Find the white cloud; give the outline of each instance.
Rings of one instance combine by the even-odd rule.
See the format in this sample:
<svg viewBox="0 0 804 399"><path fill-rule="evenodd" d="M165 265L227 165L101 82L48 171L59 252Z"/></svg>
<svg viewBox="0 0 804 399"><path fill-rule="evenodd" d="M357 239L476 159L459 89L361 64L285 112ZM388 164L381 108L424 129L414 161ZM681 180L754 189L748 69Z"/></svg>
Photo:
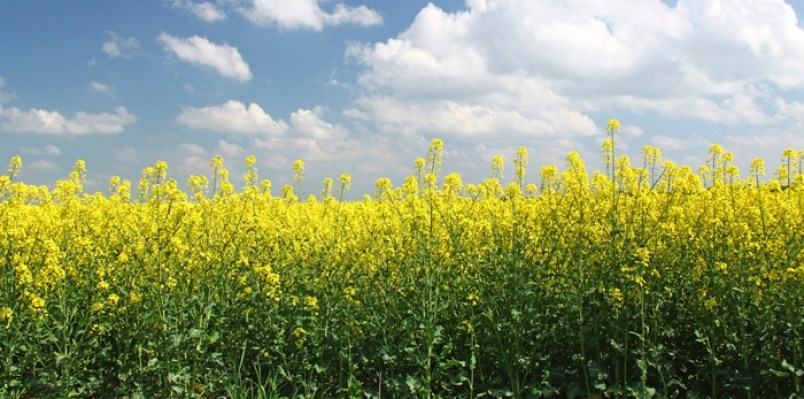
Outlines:
<svg viewBox="0 0 804 399"><path fill-rule="evenodd" d="M331 139L318 139L310 137L272 137L268 138L256 137L252 139L251 145L259 151L257 158L271 169L289 171L292 161L299 158L305 161L307 170L311 175L336 177L342 173L347 173L363 175L367 174L371 177L355 184L371 183L377 178L390 173L400 183L404 172L412 169L412 162L418 154L416 149L427 148L427 143L415 137L394 137L370 135L368 136Z"/></svg>
<svg viewBox="0 0 804 399"><path fill-rule="evenodd" d="M183 107L177 118L177 123L195 129L204 129L236 134L279 137L283 136L321 140L337 139L348 136L347 130L340 125L327 122L320 117L325 111L319 107L312 109L299 109L290 114L288 123L281 119L276 120L256 103L251 103L247 106L243 103L235 100L231 100L222 104L198 108L190 107Z"/></svg>
<svg viewBox="0 0 804 399"><path fill-rule="evenodd" d="M107 96L115 100L115 95L114 90L111 86L97 82L93 81L87 85L87 89L95 93Z"/></svg>
<svg viewBox="0 0 804 399"><path fill-rule="evenodd" d="M0 107L0 130L14 133L25 132L44 134L65 135L110 134L120 133L125 126L134 122L137 118L128 112L125 107L120 106L112 113L91 114L84 112L77 112L73 118L67 118L57 111L51 111L33 108L26 111L15 107L7 108Z"/></svg>
<svg viewBox="0 0 804 399"><path fill-rule="evenodd" d="M209 168L210 160L197 155L191 155L182 159L179 169L181 171L192 174L206 173Z"/></svg>
<svg viewBox="0 0 804 399"><path fill-rule="evenodd" d="M207 152L203 148L195 144L189 143L182 143L180 146L181 152L189 155L198 156L203 155Z"/></svg>
<svg viewBox="0 0 804 399"><path fill-rule="evenodd" d="M249 66L243 59L238 49L227 44L218 45L202 37L194 36L184 39L175 37L163 32L157 39L164 49L184 61L213 68L219 72L222 76L235 79L243 82L251 80L252 76Z"/></svg>
<svg viewBox="0 0 804 399"><path fill-rule="evenodd" d="M217 22L226 19L226 12L219 7L212 3L207 1L199 2L195 2L191 0L172 0L171 5L172 3L173 8L180 9L189 13L195 17L206 22Z"/></svg>
<svg viewBox="0 0 804 399"><path fill-rule="evenodd" d="M766 158L766 160L774 161L781 158L783 153L786 148L802 149L800 146L804 145L804 141L798 133L786 132L770 132L766 131L743 135L727 135L724 146L726 150L733 148L743 149L745 153L755 152L759 149L766 150L772 150L774 156L771 158Z"/></svg>
<svg viewBox="0 0 804 399"><path fill-rule="evenodd" d="M596 134L598 130L590 118L570 109L534 110L514 109L502 105L452 101L448 100L426 101L404 101L390 97L380 96L363 98L358 101L364 110L373 116L375 122L387 133L395 133L436 135L449 137L496 138L516 139L522 137L555 137L560 135L587 136Z"/></svg>
<svg viewBox="0 0 804 399"><path fill-rule="evenodd" d="M652 138L653 145L662 150L670 151L686 149L691 145L691 141L676 137L663 135L659 135Z"/></svg>
<svg viewBox="0 0 804 399"><path fill-rule="evenodd" d="M302 29L308 29L320 31L326 26L335 26L345 24L352 24L366 26L381 24L383 20L379 13L363 5L351 7L341 3L336 3L331 12L325 11L319 4L320 0L249 0L249 6L240 9L241 14L254 23L260 25L275 25L287 30Z"/></svg>
<svg viewBox="0 0 804 399"><path fill-rule="evenodd" d="M222 140L218 140L217 145L217 151L221 154L226 158L236 158L240 156L243 152L243 148L235 143L230 143L226 141Z"/></svg>
<svg viewBox="0 0 804 399"><path fill-rule="evenodd" d="M383 20L382 16L375 11L363 5L355 7L351 7L347 6L342 3L337 3L331 13L323 13L323 18L326 24L335 26L343 24L354 24L364 26L368 26L381 24Z"/></svg>
<svg viewBox="0 0 804 399"><path fill-rule="evenodd" d="M576 137L603 132L589 116L630 111L668 119L695 120L735 126L773 124L796 119L796 107L779 101L786 90L804 90L804 34L791 7L782 0L679 0L675 7L658 0L613 0L608 2L529 0L473 0L461 11L447 12L432 4L423 8L406 31L384 42L350 45L346 55L364 68L356 79L362 92L352 107L341 112L356 121L371 122L386 134L442 134L459 138L495 138L522 141L519 137Z"/></svg>
<svg viewBox="0 0 804 399"><path fill-rule="evenodd" d="M38 155L57 156L61 154L60 150L57 146L50 144L40 147L20 147L19 151L23 154Z"/></svg>
<svg viewBox="0 0 804 399"><path fill-rule="evenodd" d="M179 124L196 129L215 130L230 133L252 135L262 135L275 136L284 134L289 126L282 120L276 121L257 104L252 103L247 106L239 101L231 100L221 105L198 108L190 107L182 107L182 111L176 119Z"/></svg>
<svg viewBox="0 0 804 399"><path fill-rule="evenodd" d="M726 135L725 139L719 140L725 150L732 152L744 176L749 172L749 162L756 157L762 157L766 162L766 169L768 176L772 176L776 168L782 164L782 156L785 149L792 148L799 151L804 150L804 139L800 130L788 131L773 129L763 129L759 130L748 130Z"/></svg>
<svg viewBox="0 0 804 399"><path fill-rule="evenodd" d="M684 118L699 119L712 122L730 124L742 123L761 124L770 122L772 118L757 102L758 99L744 93L737 93L728 98L718 101L703 96L693 97L662 98L658 99L628 96L613 98L611 102L621 108L637 112L651 111L670 118Z"/></svg>
<svg viewBox="0 0 804 399"><path fill-rule="evenodd" d="M623 125L621 129L622 134L626 136L627 137L635 138L637 137L641 137L644 133L643 129L638 126L630 125Z"/></svg>
<svg viewBox="0 0 804 399"><path fill-rule="evenodd" d="M40 160L24 165L25 167L35 171L46 172L50 172L55 171L59 169L55 163L45 160Z"/></svg>
<svg viewBox="0 0 804 399"><path fill-rule="evenodd" d="M348 135L345 129L338 125L334 125L323 120L319 116L320 111L303 109L299 109L290 115L290 134L294 136L303 137L308 137L316 139L331 139L344 136Z"/></svg>
<svg viewBox="0 0 804 399"><path fill-rule="evenodd" d="M110 39L104 42L101 47L101 50L111 58L123 57L124 58L130 58L140 48L140 44L135 38L129 37L128 38L120 36L114 32L110 31L106 33L110 36Z"/></svg>

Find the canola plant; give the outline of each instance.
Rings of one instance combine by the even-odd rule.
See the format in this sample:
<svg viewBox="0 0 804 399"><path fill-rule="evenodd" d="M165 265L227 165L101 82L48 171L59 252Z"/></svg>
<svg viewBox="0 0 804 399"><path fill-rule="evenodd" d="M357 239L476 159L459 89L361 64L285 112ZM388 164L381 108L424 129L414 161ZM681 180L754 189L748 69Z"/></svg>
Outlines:
<svg viewBox="0 0 804 399"><path fill-rule="evenodd" d="M800 397L804 390L804 152L785 151L780 168L766 178L764 162L756 158L747 177L742 177L730 153L715 145L708 150L708 162L696 170L662 161L660 150L646 145L639 167L614 151L619 123L611 121L602 150L605 170L589 173L578 153L569 153L565 167L543 166L535 183L526 184L527 150L521 147L515 154L513 182L503 186L504 159L495 156L489 180L466 185L458 174L441 175L442 141L434 139L426 157L415 160L412 174L399 186L379 178L375 193L361 201L342 201L352 182L349 175L323 181L321 193L300 202L292 184L273 196L270 181L258 179L255 157L246 157L244 189L236 192L220 156L211 160L212 176L192 176L185 187L169 177L166 162L145 169L138 185L112 177L108 194L84 194L85 164L79 160L70 176L50 189L17 182L22 160L12 157L7 175L0 177L0 398L124 397L263 398L298 397L568 397L572 398L681 397ZM294 181L304 180L304 162L293 163Z"/></svg>

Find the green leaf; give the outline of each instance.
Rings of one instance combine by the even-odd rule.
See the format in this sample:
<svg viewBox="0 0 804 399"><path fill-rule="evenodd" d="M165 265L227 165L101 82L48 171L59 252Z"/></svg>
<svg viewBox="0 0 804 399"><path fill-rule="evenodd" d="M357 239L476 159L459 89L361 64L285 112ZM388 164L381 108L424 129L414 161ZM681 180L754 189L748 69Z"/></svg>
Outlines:
<svg viewBox="0 0 804 399"><path fill-rule="evenodd" d="M786 359L783 359L781 365L781 366L785 368L791 372L793 372L795 371L795 367L787 362Z"/></svg>
<svg viewBox="0 0 804 399"><path fill-rule="evenodd" d="M218 341L220 337L220 333L216 331L209 334L207 340L209 344L213 344Z"/></svg>
<svg viewBox="0 0 804 399"><path fill-rule="evenodd" d="M581 384L575 383L571 383L567 388L567 399L573 399L581 397L584 391L580 385Z"/></svg>

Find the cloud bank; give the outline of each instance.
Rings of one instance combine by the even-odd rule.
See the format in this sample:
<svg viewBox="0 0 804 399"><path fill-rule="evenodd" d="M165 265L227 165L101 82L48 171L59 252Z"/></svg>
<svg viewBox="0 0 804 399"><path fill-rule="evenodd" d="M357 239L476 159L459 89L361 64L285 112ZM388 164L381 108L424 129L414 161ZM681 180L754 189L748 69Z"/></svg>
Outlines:
<svg viewBox="0 0 804 399"><path fill-rule="evenodd" d="M463 11L449 12L429 3L404 32L383 42L352 44L347 51L348 58L363 68L356 79L362 94L343 115L375 125L389 134L433 133L449 137L511 140L580 137L599 134L603 129L593 121L596 114L641 113L667 118L737 126L775 124L801 120L800 103L782 100L787 93L804 90L804 33L791 6L781 0L679 0L674 7L657 0L613 0L608 2L529 0L468 0Z"/></svg>
<svg viewBox="0 0 804 399"><path fill-rule="evenodd" d="M240 8L240 13L254 24L266 26L277 26L285 30L305 29L321 31L326 27L348 24L363 26L377 25L383 23L383 18L378 12L363 5L351 7L341 3L336 3L329 12L321 8L321 0L295 0L291 1L279 0L251 0L247 5Z"/></svg>
<svg viewBox="0 0 804 399"><path fill-rule="evenodd" d="M208 1L199 2L195 2L191 0L172 0L171 3L172 7L186 12L199 19L206 22L215 22L223 20L227 17L226 12L219 6Z"/></svg>
<svg viewBox="0 0 804 399"><path fill-rule="evenodd" d="M222 76L244 82L252 80L252 74L249 66L243 59L237 48L226 44L216 44L203 37L195 36L187 38L178 38L163 32L157 40L167 52L186 62L213 68Z"/></svg>
<svg viewBox="0 0 804 399"><path fill-rule="evenodd" d="M120 106L116 108L114 113L108 113L92 114L84 112L78 112L71 118L65 117L59 112L33 108L25 110L14 107L8 108L0 107L0 131L15 133L29 133L59 135L67 135L114 134L120 133L126 126L136 121L136 116L128 112L125 107Z"/></svg>

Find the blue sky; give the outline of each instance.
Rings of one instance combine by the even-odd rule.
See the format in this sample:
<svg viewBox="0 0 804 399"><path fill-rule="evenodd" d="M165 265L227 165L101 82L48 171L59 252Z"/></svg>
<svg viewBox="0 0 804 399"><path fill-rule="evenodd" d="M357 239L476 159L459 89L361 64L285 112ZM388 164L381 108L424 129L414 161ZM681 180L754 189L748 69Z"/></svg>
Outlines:
<svg viewBox="0 0 804 399"><path fill-rule="evenodd" d="M744 173L752 157L765 157L771 173L785 148L804 149L804 2L797 0L600 0L468 0L464 1L296 0L89 0L81 1L5 1L0 16L0 158L22 155L24 182L49 185L66 176L77 158L88 163L88 191L104 190L112 174L136 181L144 168L161 159L170 163L169 174L183 184L189 174L209 174L209 160L218 153L224 157L234 180L239 180L244 157L256 155L261 177L273 180L275 193L292 178L291 165L296 158L306 161L305 194L318 192L323 177L353 174L353 195L372 192L375 179L386 176L399 185L435 136L445 141L444 173L459 171L467 182L477 182L491 175L490 160L501 153L510 164L517 146L525 145L531 154L528 181L537 181L540 166L562 163L568 151L579 151L591 167L599 167L599 148L607 120L617 117L622 123L621 149L637 157L643 144L659 146L667 159L697 167L713 142L734 153Z"/></svg>

